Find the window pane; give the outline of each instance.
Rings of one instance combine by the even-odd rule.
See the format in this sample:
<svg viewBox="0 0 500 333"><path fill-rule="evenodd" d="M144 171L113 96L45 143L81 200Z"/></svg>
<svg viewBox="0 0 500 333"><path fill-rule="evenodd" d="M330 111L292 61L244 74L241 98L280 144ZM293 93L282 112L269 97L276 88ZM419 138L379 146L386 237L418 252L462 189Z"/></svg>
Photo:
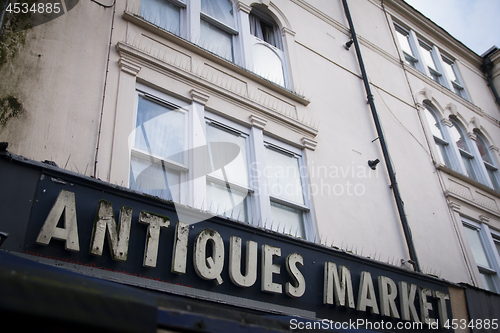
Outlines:
<svg viewBox="0 0 500 333"><path fill-rule="evenodd" d="M476 177L473 167L472 162L472 158L468 156L461 152L461 156L466 169L467 175L468 176L476 180L477 180Z"/></svg>
<svg viewBox="0 0 500 333"><path fill-rule="evenodd" d="M304 203L301 180L299 169L298 159L292 156L286 155L269 148L266 148L266 167L265 172L267 180L268 192L270 195L301 204Z"/></svg>
<svg viewBox="0 0 500 333"><path fill-rule="evenodd" d="M425 64L430 68L436 71L437 71L432 55L432 51L426 47L425 47L420 44L420 47L422 55L424 59Z"/></svg>
<svg viewBox="0 0 500 333"><path fill-rule="evenodd" d="M431 129L433 136L438 138L442 140L444 140L440 127L437 120L431 112L426 108L425 107L424 114L425 112L425 117Z"/></svg>
<svg viewBox="0 0 500 333"><path fill-rule="evenodd" d="M269 47L259 43L258 43L253 46L252 50L253 54L253 60L254 72L259 75L279 85L284 86L284 81L283 66L280 57L272 50Z"/></svg>
<svg viewBox="0 0 500 333"><path fill-rule="evenodd" d="M477 136L475 141L481 156L482 160L492 165L494 165L494 164L489 153L489 150L486 145L482 138L478 135Z"/></svg>
<svg viewBox="0 0 500 333"><path fill-rule="evenodd" d="M488 175L493 185L494 189L500 192L500 186L498 178L498 170L492 169L491 170L490 166L486 165L486 169L488 173Z"/></svg>
<svg viewBox="0 0 500 333"><path fill-rule="evenodd" d="M453 66L452 64L443 59L443 62L446 73L448 77L452 82L454 81L458 82L457 78L454 71Z"/></svg>
<svg viewBox="0 0 500 333"><path fill-rule="evenodd" d="M212 213L223 215L225 211L226 216L242 221L247 218L246 199L247 193L235 190L229 185L229 189L225 186L208 181L207 184L207 206Z"/></svg>
<svg viewBox="0 0 500 333"><path fill-rule="evenodd" d="M183 163L184 137L184 127L185 117L184 112L176 111L146 99L142 96L139 96L134 147L148 153L163 159L170 159L176 162Z"/></svg>
<svg viewBox="0 0 500 333"><path fill-rule="evenodd" d="M494 241L497 252L500 257L500 240L496 240Z"/></svg>
<svg viewBox="0 0 500 333"><path fill-rule="evenodd" d="M233 27L233 11L231 2L228 0L201 0L201 11L206 14L229 26Z"/></svg>
<svg viewBox="0 0 500 333"><path fill-rule="evenodd" d="M271 202L271 213L273 221L272 224L272 230L295 236L302 238L305 238L305 234L303 228L302 212L298 210L282 205L277 203Z"/></svg>
<svg viewBox="0 0 500 333"><path fill-rule="evenodd" d="M200 25L201 33L201 38L200 45L204 48L228 60L233 61L232 44L232 35L209 23L201 19Z"/></svg>
<svg viewBox="0 0 500 333"><path fill-rule="evenodd" d="M494 283L492 274L483 273L481 272L480 274L484 285L486 290L496 292L496 288Z"/></svg>
<svg viewBox="0 0 500 333"><path fill-rule="evenodd" d="M179 195L180 173L162 166L160 163L155 163L149 160L134 156L131 156L130 179L130 188L145 193L165 199L170 199L177 202L179 201Z"/></svg>
<svg viewBox="0 0 500 333"><path fill-rule="evenodd" d="M465 226L464 229L475 260L477 264L486 267L490 267L484 247L478 230L469 228Z"/></svg>
<svg viewBox="0 0 500 333"><path fill-rule="evenodd" d="M179 35L180 27L180 8L167 1L163 0L142 0L141 2L140 13L143 18L152 23L160 27L177 35Z"/></svg>
<svg viewBox="0 0 500 333"><path fill-rule="evenodd" d="M413 55L413 53L410 46L407 34L404 34L398 30L396 30L397 32L396 36L397 36L399 43L403 51L410 55Z"/></svg>
<svg viewBox="0 0 500 333"><path fill-rule="evenodd" d="M227 179L225 179L221 169L211 173L212 176L246 187L248 187L247 157L246 146L246 141L244 137L236 135L207 124L206 131L207 144L214 142L226 142L233 143L239 146L240 152L236 158L230 163L225 166L224 169ZM224 153L217 152L218 156ZM214 147L210 148L214 150Z"/></svg>
<svg viewBox="0 0 500 333"><path fill-rule="evenodd" d="M470 149L468 147L467 143L463 134L462 130L458 128L458 126L453 125L449 130L453 141L455 142L458 148L470 153Z"/></svg>

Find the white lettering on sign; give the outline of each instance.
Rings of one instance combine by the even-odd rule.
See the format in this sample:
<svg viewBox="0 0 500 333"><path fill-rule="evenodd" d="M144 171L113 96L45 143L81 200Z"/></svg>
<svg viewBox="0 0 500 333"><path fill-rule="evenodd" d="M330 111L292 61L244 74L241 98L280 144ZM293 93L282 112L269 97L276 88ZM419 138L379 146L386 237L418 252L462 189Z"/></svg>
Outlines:
<svg viewBox="0 0 500 333"><path fill-rule="evenodd" d="M371 273L366 271L361 272L357 302L355 303L351 273L349 267L325 261L324 271L323 304L349 308L364 312L368 309L371 313L403 320L426 324L438 327L438 319L429 317L435 303L442 329L448 320L447 302L450 298L449 294L401 281L396 284L391 278L381 275L377 277L379 300L375 292ZM90 253L101 257L105 240L107 240L113 260L126 261L129 248L132 216L132 208L124 206L120 208L118 225L116 222L112 203L101 199L98 203L90 244ZM264 244L261 248L261 291L274 294L283 294L283 285L273 281L274 276L281 274L281 265L277 262L284 262L289 279L284 285L285 293L288 297L299 298L306 293L306 280L300 269L305 265L304 257L298 253L289 253L285 259L281 259L282 248ZM79 242L75 193L62 190L57 197L42 226L35 243L48 246L52 238L64 241L66 250L79 251ZM210 229L202 229L195 238L193 248L193 256L194 270L199 277L206 280L213 280L217 286L223 283L222 274L225 262L225 247L223 238L217 231ZM248 240L245 244L246 251L243 259L242 250L243 245L241 237L231 236L229 240L229 250L228 271L231 282L238 287L248 288L256 284L258 271L258 242ZM170 221L168 217L144 211L140 211L138 219L139 223L147 225L147 235L144 249L143 266L155 268L157 264L161 230L170 227ZM171 267L171 272L177 274L185 274L187 265L190 225L179 220L175 227ZM417 291L419 298L419 314L415 305ZM64 221L64 227L58 226L60 221ZM400 308L397 307L399 297Z"/></svg>
<svg viewBox="0 0 500 333"><path fill-rule="evenodd" d="M36 243L47 246L52 238L65 241L65 249L72 251L79 251L79 243L77 222L75 196L73 192L62 190L59 194L43 225L37 238ZM57 227L58 222L59 222L62 216L64 219L64 228Z"/></svg>
<svg viewBox="0 0 500 333"><path fill-rule="evenodd" d="M355 305L353 291L351 276L349 268L345 266L340 266L337 273L337 267L335 263L329 262L325 263L324 276L324 285L323 304L333 304L334 298L336 306L346 306L346 299L347 301L347 308L355 309Z"/></svg>
<svg viewBox="0 0 500 333"><path fill-rule="evenodd" d="M435 318L430 318L429 313L430 310L433 310L432 303L428 302L427 297L432 295L432 290L427 288L420 287L419 290L420 309L421 317L421 321L426 324L431 324L435 322Z"/></svg>
<svg viewBox="0 0 500 333"><path fill-rule="evenodd" d="M379 314L379 310L378 307L372 279L370 272L362 271L361 274L361 280L359 288L357 310L365 312L367 307L369 307L372 314Z"/></svg>
<svg viewBox="0 0 500 333"><path fill-rule="evenodd" d="M288 273L293 280L293 283L287 282L285 286L285 291L288 296L297 298L302 296L305 292L306 286L305 278L297 267L297 265L303 268L304 262L303 257L297 253L292 253L287 256L286 263L286 268Z"/></svg>
<svg viewBox="0 0 500 333"><path fill-rule="evenodd" d="M100 200L98 206L97 215L92 234L90 253L97 256L102 256L105 237L107 238L110 248L111 255L114 260L123 261L127 260L129 242L132 213L132 208L123 206L120 210L119 221L119 225L116 224L112 203L104 200Z"/></svg>
<svg viewBox="0 0 500 333"><path fill-rule="evenodd" d="M408 284L401 280L398 284L399 288L400 300L401 311L402 319L408 321L420 322L416 309L415 304L415 299L417 287L415 284L410 284L410 288L408 291Z"/></svg>
<svg viewBox="0 0 500 333"><path fill-rule="evenodd" d="M172 258L171 272L178 274L185 274L186 272L188 249L189 224L179 221L176 225L174 242Z"/></svg>
<svg viewBox="0 0 500 333"><path fill-rule="evenodd" d="M395 300L398 294L396 283L391 279L387 277L383 276L379 276L378 279L379 290L380 300L380 305L381 315L386 316L390 316L394 318L400 318L397 308Z"/></svg>
<svg viewBox="0 0 500 333"><path fill-rule="evenodd" d="M156 267L159 242L160 230L169 227L170 223L170 218L142 211L139 216L139 222L148 225L145 247L144 253L143 266L148 267Z"/></svg>
<svg viewBox="0 0 500 333"><path fill-rule="evenodd" d="M206 280L214 280L218 286L224 282L221 276L224 264L224 243L222 238L218 232L208 228L201 231L196 238L194 246L194 267L198 276ZM212 256L207 257L207 245L210 244Z"/></svg>
<svg viewBox="0 0 500 333"><path fill-rule="evenodd" d="M277 283L273 283L273 274L280 274L280 264L274 264L273 261L274 257L281 257L281 248L275 247L268 245L262 245L262 275L261 277L262 281L261 290L265 292L280 294L282 293L282 285Z"/></svg>
<svg viewBox="0 0 500 333"><path fill-rule="evenodd" d="M230 239L229 262L229 273L231 281L236 285L242 287L250 287L256 282L257 276L257 256L258 244L253 241L246 241L246 255L245 276L241 272L241 251L242 243L241 238L233 236Z"/></svg>

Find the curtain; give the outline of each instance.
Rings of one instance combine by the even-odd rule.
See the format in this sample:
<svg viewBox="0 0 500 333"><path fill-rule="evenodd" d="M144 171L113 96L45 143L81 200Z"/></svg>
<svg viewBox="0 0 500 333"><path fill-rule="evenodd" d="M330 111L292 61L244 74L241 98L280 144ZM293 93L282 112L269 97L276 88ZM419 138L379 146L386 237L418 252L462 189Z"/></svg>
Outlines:
<svg viewBox="0 0 500 333"><path fill-rule="evenodd" d="M201 11L206 14L229 26L233 27L233 16L232 3L228 0L201 0Z"/></svg>
<svg viewBox="0 0 500 333"><path fill-rule="evenodd" d="M177 35L179 35L180 29L180 9L176 6L169 2L164 0L141 0L140 15L146 20L160 27Z"/></svg>
<svg viewBox="0 0 500 333"><path fill-rule="evenodd" d="M283 46L282 42L280 29L277 24L269 24L263 21L257 16L253 14L250 14L249 17L250 26L250 30L251 34L273 46L283 51Z"/></svg>

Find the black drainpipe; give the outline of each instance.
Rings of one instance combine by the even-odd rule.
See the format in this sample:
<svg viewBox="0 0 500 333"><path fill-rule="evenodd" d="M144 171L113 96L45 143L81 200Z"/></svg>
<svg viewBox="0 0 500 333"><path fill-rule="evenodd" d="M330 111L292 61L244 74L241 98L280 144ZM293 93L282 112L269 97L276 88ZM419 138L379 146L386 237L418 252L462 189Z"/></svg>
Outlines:
<svg viewBox="0 0 500 333"><path fill-rule="evenodd" d="M361 71L365 89L375 125L383 153L385 163L387 167L392 188L405 237L410 257L410 261L413 266L415 271L421 272L410 229L404 210L404 205L399 190L395 174L390 158L386 142L374 102L360 50L359 45L352 20L346 0L342 0L346 17L348 21L351 35L356 51L358 61Z"/></svg>
<svg viewBox="0 0 500 333"><path fill-rule="evenodd" d="M500 108L500 98L498 93L492 81L492 75L493 77L492 70L494 66L494 65L490 58L489 57L493 52L490 53L483 57L483 63L481 67L482 67L483 71L486 71L488 84L494 95L497 103ZM494 50L498 52L498 49Z"/></svg>

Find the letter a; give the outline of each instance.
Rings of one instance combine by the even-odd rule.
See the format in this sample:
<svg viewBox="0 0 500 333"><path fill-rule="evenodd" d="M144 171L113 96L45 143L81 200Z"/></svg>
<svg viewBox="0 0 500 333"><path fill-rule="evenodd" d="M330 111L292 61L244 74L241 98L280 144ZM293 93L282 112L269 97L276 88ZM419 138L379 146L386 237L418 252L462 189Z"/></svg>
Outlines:
<svg viewBox="0 0 500 333"><path fill-rule="evenodd" d="M79 251L79 243L77 221L76 213L75 194L72 192L62 190L59 194L42 227L36 241L37 244L48 245L52 238L65 241L65 249L72 251ZM57 227L58 222L59 222L62 216L64 219L64 228Z"/></svg>

